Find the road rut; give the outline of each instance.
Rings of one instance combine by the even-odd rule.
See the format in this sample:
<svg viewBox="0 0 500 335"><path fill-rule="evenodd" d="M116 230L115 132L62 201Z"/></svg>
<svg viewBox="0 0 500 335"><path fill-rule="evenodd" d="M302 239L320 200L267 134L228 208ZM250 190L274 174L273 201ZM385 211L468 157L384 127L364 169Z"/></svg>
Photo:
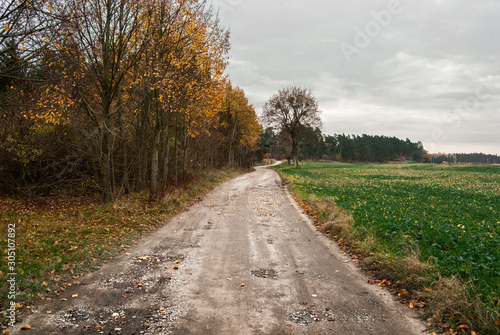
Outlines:
<svg viewBox="0 0 500 335"><path fill-rule="evenodd" d="M202 201L187 211L175 217L163 227L93 273L59 297L38 307L21 325L30 324L32 334L341 334L421 334L425 327L407 308L395 303L389 294L376 286L367 285L367 280L330 240L314 229L309 220L299 211L276 172L259 167L254 172L236 178L219 186ZM22 332L17 328L10 333Z"/></svg>

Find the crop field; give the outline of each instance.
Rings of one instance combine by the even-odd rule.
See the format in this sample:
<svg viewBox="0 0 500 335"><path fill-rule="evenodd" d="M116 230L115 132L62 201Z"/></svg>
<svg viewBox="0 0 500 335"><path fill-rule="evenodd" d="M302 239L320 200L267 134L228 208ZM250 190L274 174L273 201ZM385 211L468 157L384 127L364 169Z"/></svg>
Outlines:
<svg viewBox="0 0 500 335"><path fill-rule="evenodd" d="M382 249L393 257L404 258L410 253L416 254L421 261L431 264L445 277L454 276L467 285L468 289L490 307L499 309L500 295L500 166L459 166L420 164L348 164L332 162L306 162L296 169L288 169L283 165L277 168L291 181L291 191L304 198L311 195L321 199L329 198L354 217L354 230L371 236Z"/></svg>

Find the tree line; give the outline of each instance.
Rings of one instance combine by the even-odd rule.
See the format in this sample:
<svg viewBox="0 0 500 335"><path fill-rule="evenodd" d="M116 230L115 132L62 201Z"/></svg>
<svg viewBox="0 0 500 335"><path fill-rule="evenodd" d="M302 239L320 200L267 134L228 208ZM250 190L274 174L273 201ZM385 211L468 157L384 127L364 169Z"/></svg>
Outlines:
<svg viewBox="0 0 500 335"><path fill-rule="evenodd" d="M321 128L305 127L301 135L300 148L300 158L304 160L326 160L350 162L380 162L410 160L420 162L424 162L426 153L421 142L413 142L408 139L402 140L395 137L391 137L374 135L347 135L343 134L327 135L321 133ZM275 158L291 160L291 145L287 134L280 132L274 132L269 128L262 134L260 139L261 147L259 153L263 154L267 154Z"/></svg>
<svg viewBox="0 0 500 335"><path fill-rule="evenodd" d="M437 154L433 154L430 159L432 163L443 164L441 163L460 164L500 164L500 156L491 154L477 153L461 153L449 154L439 153Z"/></svg>
<svg viewBox="0 0 500 335"><path fill-rule="evenodd" d="M252 106L241 89L232 86L224 72L228 62L229 32L222 28L216 13L207 0L33 0L27 1L7 0L0 7L0 144L0 193L48 194L61 189L72 191L98 191L105 202L126 193L149 189L152 199L156 199L171 187L185 183L196 170L223 166L248 167L262 129Z"/></svg>

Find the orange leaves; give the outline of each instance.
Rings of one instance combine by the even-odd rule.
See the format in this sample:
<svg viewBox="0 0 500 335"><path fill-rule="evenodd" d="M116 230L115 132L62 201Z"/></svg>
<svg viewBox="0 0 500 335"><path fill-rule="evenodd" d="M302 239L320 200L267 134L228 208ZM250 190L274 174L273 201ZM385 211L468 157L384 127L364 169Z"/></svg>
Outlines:
<svg viewBox="0 0 500 335"><path fill-rule="evenodd" d="M410 300L409 307L413 309L414 308L424 308L426 305L426 303L420 301L414 300L412 300L411 302Z"/></svg>
<svg viewBox="0 0 500 335"><path fill-rule="evenodd" d="M225 97L222 108L219 114L219 132L229 150L229 156L233 156L234 152L241 150L252 150L256 147L262 128L258 121L254 108L249 102L242 89L237 87L233 88L229 82L225 89Z"/></svg>

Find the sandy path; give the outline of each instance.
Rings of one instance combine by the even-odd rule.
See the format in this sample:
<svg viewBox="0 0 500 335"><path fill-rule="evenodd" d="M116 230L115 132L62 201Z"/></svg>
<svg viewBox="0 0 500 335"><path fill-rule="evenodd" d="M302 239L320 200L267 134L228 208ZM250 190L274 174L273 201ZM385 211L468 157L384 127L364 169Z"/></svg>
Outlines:
<svg viewBox="0 0 500 335"><path fill-rule="evenodd" d="M34 314L21 324L31 324L32 329L21 333L42 334L344 334L421 334L424 329L422 323L410 315L410 309L393 302L390 295L376 286L367 285L367 280L351 263L347 263L334 244L315 230L305 216L299 212L275 171L259 168L254 172L234 179L219 186L201 202L173 219L165 226L83 280L81 285L74 286L62 296L67 301L53 300L38 307ZM17 327L11 334L20 332Z"/></svg>

